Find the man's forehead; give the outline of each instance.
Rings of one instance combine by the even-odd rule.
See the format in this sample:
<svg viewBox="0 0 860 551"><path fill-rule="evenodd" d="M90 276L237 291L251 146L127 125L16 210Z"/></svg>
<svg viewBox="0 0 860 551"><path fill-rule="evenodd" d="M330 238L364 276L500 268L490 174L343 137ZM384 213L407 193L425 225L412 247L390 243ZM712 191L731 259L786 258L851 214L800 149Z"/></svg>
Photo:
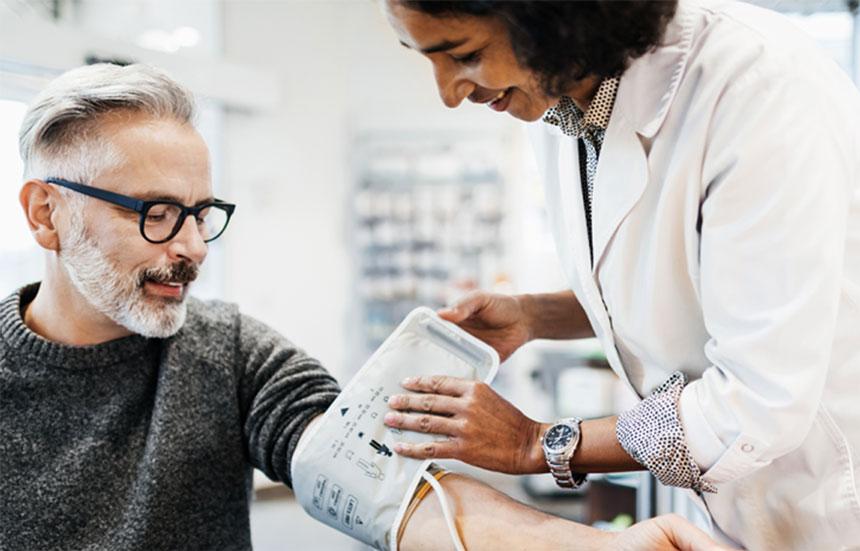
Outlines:
<svg viewBox="0 0 860 551"><path fill-rule="evenodd" d="M201 201L211 197L211 184L209 154L204 141L192 126L169 119L157 119L137 114L119 113L104 120L99 129L102 139L116 157L107 169L97 179L96 184L117 192L149 200Z"/></svg>
<svg viewBox="0 0 860 551"><path fill-rule="evenodd" d="M197 203L212 198L212 185L207 173L204 177L193 178L181 174L173 175L164 172L149 174L145 172L124 170L122 163L117 169L105 172L96 179L95 186L145 200L166 200L189 204Z"/></svg>

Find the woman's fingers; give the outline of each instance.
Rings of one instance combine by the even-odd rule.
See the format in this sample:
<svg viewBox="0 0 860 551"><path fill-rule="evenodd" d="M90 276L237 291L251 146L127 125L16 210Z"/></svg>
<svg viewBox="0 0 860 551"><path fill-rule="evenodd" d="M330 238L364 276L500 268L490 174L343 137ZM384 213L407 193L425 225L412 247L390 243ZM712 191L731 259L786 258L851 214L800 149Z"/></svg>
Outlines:
<svg viewBox="0 0 860 551"><path fill-rule="evenodd" d="M461 422L449 418L431 414L404 413L398 412L387 412L384 417L384 422L388 427L423 433L427 433L451 436L459 434Z"/></svg>
<svg viewBox="0 0 860 551"><path fill-rule="evenodd" d="M391 396L388 402L389 407L396 410L449 415L457 413L460 409L460 403L457 399L453 397L435 394L404 394Z"/></svg>
<svg viewBox="0 0 860 551"><path fill-rule="evenodd" d="M475 383L471 380L446 376L425 376L421 377L410 377L405 379L401 382L401 386L409 391L450 396L461 396L470 390Z"/></svg>
<svg viewBox="0 0 860 551"><path fill-rule="evenodd" d="M456 446L453 442L439 441L434 442L410 444L404 443L394 443L394 450L400 455L411 458L418 459L448 459L456 457Z"/></svg>
<svg viewBox="0 0 860 551"><path fill-rule="evenodd" d="M460 323L467 319L483 308L489 299L487 293L480 291L473 291L460 299L451 306L438 310L437 312L441 318L454 323Z"/></svg>

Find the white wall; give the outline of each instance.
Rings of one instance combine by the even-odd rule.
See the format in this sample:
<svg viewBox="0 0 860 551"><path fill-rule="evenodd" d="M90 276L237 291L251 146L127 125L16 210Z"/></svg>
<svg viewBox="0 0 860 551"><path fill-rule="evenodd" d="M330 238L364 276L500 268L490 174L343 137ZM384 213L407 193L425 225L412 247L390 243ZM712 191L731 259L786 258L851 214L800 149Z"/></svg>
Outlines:
<svg viewBox="0 0 860 551"><path fill-rule="evenodd" d="M517 123L477 106L466 106L455 112L445 109L436 94L429 63L400 46L375 2L359 0L335 2L294 1L282 2L224 2L223 52L228 62L272 70L282 83L283 100L279 109L264 113L229 112L225 118L225 182L231 199L240 204L229 232L227 299L237 301L246 312L274 326L318 358L342 380L359 367L347 354L350 332L352 266L347 236L350 181L350 138L369 129L476 131L497 134L516 133Z"/></svg>
<svg viewBox="0 0 860 551"><path fill-rule="evenodd" d="M400 46L374 0L199 1L172 3L161 0L83 0L65 5L59 27L47 21L45 10L34 7L3 15L2 58L44 71L32 93L52 75L82 63L87 53L136 59L167 67L175 76L199 92L235 107L217 120L222 136L221 143L208 139L219 161L218 192L239 206L224 240L215 245L204 271L205 281L224 272L214 286L202 281L194 292L208 296L220 294L238 303L244 311L263 320L321 359L336 375L345 378L355 371L362 360L346 358L352 339L350 308L354 306L349 240L350 144L353 136L372 130L486 133L492 137L509 137L512 149L519 142L518 125L510 118L470 104L452 112L440 104L428 61ZM143 31L153 28L170 30L188 24L201 32L201 43L176 55L146 51L133 45ZM47 37L35 47L23 47L32 34Z"/></svg>

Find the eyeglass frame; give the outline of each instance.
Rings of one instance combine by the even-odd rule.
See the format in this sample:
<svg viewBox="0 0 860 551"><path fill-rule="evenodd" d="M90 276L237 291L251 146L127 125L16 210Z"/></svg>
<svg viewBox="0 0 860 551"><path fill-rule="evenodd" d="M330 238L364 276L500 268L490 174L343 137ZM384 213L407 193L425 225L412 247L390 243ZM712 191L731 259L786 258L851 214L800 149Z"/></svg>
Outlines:
<svg viewBox="0 0 860 551"><path fill-rule="evenodd" d="M122 207L140 214L139 228L141 236L147 241L154 244L163 244L173 239L180 231L188 215L193 215L198 222L203 222L199 217L200 212L207 208L216 207L226 212L227 218L223 227L219 233L209 239L204 239L204 243L210 243L222 235L226 229L236 207L235 204L225 202L216 198L212 201L193 207L189 207L175 201L165 200L144 200L79 183L53 177L45 179L45 183L50 183L64 187L85 195ZM154 205L170 205L180 208L180 214L174 227L168 237L162 240L154 240L147 237L144 228L147 213Z"/></svg>

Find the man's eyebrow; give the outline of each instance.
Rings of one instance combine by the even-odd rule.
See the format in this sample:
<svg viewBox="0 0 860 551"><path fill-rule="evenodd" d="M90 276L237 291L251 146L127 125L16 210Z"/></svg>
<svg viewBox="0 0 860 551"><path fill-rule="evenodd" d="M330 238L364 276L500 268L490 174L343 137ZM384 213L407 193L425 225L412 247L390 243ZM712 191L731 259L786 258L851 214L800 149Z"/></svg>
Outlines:
<svg viewBox="0 0 860 551"><path fill-rule="evenodd" d="M150 193L148 194L142 194L135 196L139 199L146 201L164 201L184 204L180 198L176 196L168 195L157 193ZM214 197L210 196L206 198L198 201L193 206L197 206L208 203L214 202Z"/></svg>
<svg viewBox="0 0 860 551"><path fill-rule="evenodd" d="M458 47L467 42L469 39L462 39L458 41L449 41L447 40L427 48L420 49L419 51L424 54L430 54L447 51ZM412 50L412 47L400 40L401 45Z"/></svg>

